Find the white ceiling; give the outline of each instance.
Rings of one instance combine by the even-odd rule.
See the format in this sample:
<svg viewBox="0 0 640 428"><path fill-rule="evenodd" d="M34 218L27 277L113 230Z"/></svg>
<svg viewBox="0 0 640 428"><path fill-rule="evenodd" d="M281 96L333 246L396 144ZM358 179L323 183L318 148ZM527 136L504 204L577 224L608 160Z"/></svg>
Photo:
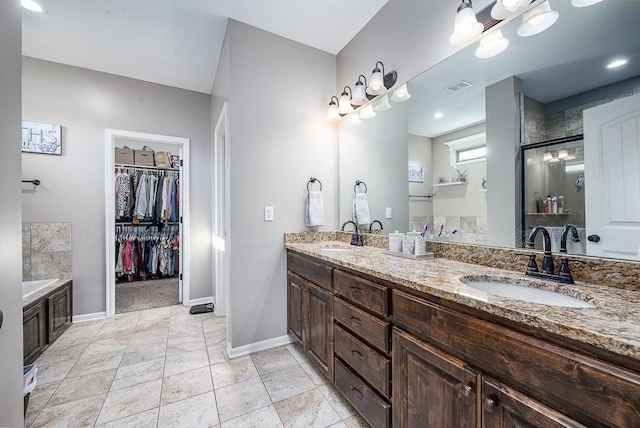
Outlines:
<svg viewBox="0 0 640 428"><path fill-rule="evenodd" d="M335 55L360 31L388 0L125 0L38 0L45 10L41 14L23 10L23 55L204 93L211 92L227 24L227 18L231 18Z"/></svg>

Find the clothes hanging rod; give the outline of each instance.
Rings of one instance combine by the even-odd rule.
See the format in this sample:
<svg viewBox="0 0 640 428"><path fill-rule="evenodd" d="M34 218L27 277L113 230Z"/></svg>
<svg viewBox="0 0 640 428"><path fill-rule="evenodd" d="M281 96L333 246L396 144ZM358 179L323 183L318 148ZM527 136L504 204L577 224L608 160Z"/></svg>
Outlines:
<svg viewBox="0 0 640 428"><path fill-rule="evenodd" d="M33 179L35 180L22 180L22 183L30 183L34 185L35 186L37 186L41 184L41 181L37 179Z"/></svg>
<svg viewBox="0 0 640 428"><path fill-rule="evenodd" d="M129 168L140 169L157 170L178 171L180 171L180 168L171 168L159 167L143 166L127 164L115 164L113 165L117 168Z"/></svg>

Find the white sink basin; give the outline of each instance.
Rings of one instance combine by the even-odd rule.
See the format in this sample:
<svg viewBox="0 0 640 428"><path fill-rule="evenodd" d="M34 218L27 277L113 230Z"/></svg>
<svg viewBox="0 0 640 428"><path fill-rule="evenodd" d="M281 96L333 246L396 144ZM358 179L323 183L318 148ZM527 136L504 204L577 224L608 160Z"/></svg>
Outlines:
<svg viewBox="0 0 640 428"><path fill-rule="evenodd" d="M495 281L467 280L463 278L462 282L466 285L475 289L494 295L528 302L554 306L584 308L595 308L596 306L588 302L560 293L508 282Z"/></svg>

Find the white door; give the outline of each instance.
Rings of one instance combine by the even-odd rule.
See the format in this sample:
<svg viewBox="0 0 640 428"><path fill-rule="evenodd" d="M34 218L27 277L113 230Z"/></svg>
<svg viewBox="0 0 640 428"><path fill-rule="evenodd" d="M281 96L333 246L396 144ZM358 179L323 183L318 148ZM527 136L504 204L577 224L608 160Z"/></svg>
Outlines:
<svg viewBox="0 0 640 428"><path fill-rule="evenodd" d="M630 260L640 260L638 254L640 240L640 95L635 95L599 106L584 111L585 186L586 226L588 236L596 235L600 238L599 242L587 241L587 255L620 258Z"/></svg>

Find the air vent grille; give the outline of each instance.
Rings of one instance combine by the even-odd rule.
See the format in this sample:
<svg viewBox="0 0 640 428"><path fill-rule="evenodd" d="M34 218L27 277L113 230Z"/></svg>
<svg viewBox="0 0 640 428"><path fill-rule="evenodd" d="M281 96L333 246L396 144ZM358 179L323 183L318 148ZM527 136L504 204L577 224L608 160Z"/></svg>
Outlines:
<svg viewBox="0 0 640 428"><path fill-rule="evenodd" d="M447 90L454 93L457 93L468 88L472 86L472 84L466 81L462 80L446 87Z"/></svg>

